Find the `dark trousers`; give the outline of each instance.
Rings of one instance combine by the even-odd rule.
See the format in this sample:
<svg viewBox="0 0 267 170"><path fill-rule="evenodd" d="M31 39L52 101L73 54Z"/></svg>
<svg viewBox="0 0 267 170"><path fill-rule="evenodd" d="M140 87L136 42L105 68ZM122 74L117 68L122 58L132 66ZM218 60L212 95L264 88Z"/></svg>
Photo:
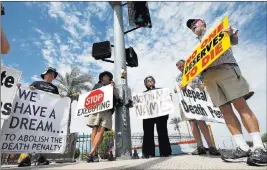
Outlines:
<svg viewBox="0 0 267 170"><path fill-rule="evenodd" d="M143 119L143 132L144 130L143 142L142 151L144 156L150 156L148 155L155 156L155 151L154 132L154 125L156 124L158 136L159 146L160 156L167 156L171 155L171 151L172 152L169 140L167 127L168 119L169 116L167 115L159 117L148 119Z"/></svg>

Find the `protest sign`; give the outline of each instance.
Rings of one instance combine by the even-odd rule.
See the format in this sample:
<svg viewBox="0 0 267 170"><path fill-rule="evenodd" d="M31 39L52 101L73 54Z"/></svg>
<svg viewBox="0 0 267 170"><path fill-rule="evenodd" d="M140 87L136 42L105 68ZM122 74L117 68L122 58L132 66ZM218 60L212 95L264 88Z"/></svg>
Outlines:
<svg viewBox="0 0 267 170"><path fill-rule="evenodd" d="M62 98L58 95L37 90L32 91L28 88L20 88L17 92L13 104L10 117L4 123L1 136L1 148L3 153L23 153L21 152L30 153L63 153L65 149L67 132L67 128L69 113L70 99L66 97Z"/></svg>
<svg viewBox="0 0 267 170"><path fill-rule="evenodd" d="M227 50L231 47L230 38L228 34L223 32L224 29L228 28L228 17L225 17L222 22L215 27L201 42L195 49L192 54L188 57L185 63L182 80L182 84L180 84L184 87L185 86L198 75L211 64L218 58Z"/></svg>
<svg viewBox="0 0 267 170"><path fill-rule="evenodd" d="M192 88L188 86L185 90L178 90L179 103L181 110L180 108L180 113L183 120L189 120L191 119L202 120L210 122L225 123L223 115L220 111L219 108L214 107L212 102L206 90L201 91L197 88L193 89Z"/></svg>
<svg viewBox="0 0 267 170"><path fill-rule="evenodd" d="M76 101L73 101L71 106L72 110L70 129L70 133L88 133L88 128L87 123L88 125L88 119L87 119L82 116L76 116L76 110L78 102L78 101L74 100Z"/></svg>
<svg viewBox="0 0 267 170"><path fill-rule="evenodd" d="M97 89L80 95L79 98L75 113L76 117L89 115L111 109L113 108L113 86L109 85Z"/></svg>
<svg viewBox="0 0 267 170"><path fill-rule="evenodd" d="M7 119L10 115L11 110L13 101L17 90L17 88L16 84L20 81L21 75L22 74L20 71L10 68L1 65L1 119Z"/></svg>
<svg viewBox="0 0 267 170"><path fill-rule="evenodd" d="M156 89L141 93L135 93L132 98L134 107L135 109L136 115L138 118L145 119L163 116L171 113L174 112L174 108L169 89L165 88L161 88L163 89Z"/></svg>

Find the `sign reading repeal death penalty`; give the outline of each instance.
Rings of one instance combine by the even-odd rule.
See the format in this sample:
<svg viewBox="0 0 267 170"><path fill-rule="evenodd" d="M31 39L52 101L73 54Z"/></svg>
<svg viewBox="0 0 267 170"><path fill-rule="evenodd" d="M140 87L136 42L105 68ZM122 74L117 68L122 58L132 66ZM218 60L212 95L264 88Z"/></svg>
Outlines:
<svg viewBox="0 0 267 170"><path fill-rule="evenodd" d="M142 119L146 119L151 118L163 116L171 113L174 112L174 107L171 98L169 89L165 88L160 89L152 90L146 92L140 93L135 93L132 98L136 114L137 117Z"/></svg>
<svg viewBox="0 0 267 170"><path fill-rule="evenodd" d="M62 98L58 95L53 94L37 90L32 91L27 87L18 89L15 97L10 117L4 123L1 136L1 141L2 145L1 148L3 153L23 153L21 152L30 153L62 153L65 151L67 132L67 128L69 113L70 99L66 97Z"/></svg>
<svg viewBox="0 0 267 170"><path fill-rule="evenodd" d="M76 117L89 115L111 109L113 108L113 87L112 85L108 85L97 89L80 95L79 98L76 110L76 114L75 115Z"/></svg>
<svg viewBox="0 0 267 170"><path fill-rule="evenodd" d="M17 88L16 84L20 81L21 75L22 74L20 71L10 68L1 65L1 119L7 119L10 115L11 110L13 101L17 90Z"/></svg>
<svg viewBox="0 0 267 170"><path fill-rule="evenodd" d="M201 91L198 88L194 89L190 88L192 87L187 87L186 90L180 90L178 91L179 105L180 105L182 110L181 117L186 119L184 120L188 120L192 119L208 121L210 122L225 123L223 115L220 111L219 108L213 106L211 99L206 90Z"/></svg>
<svg viewBox="0 0 267 170"><path fill-rule="evenodd" d="M222 55L225 51L229 49L231 45L229 35L223 32L224 29L228 28L228 17L225 17L222 22L215 27L211 32L211 33L206 36L187 59L185 63L182 80L182 84L180 84L184 87L185 86L198 75L211 64Z"/></svg>

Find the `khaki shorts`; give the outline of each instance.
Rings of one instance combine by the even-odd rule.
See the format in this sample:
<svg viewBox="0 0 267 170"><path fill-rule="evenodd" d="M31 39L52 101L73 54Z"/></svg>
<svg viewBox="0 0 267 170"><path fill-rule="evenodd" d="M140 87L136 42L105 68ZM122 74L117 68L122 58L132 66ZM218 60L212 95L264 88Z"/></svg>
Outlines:
<svg viewBox="0 0 267 170"><path fill-rule="evenodd" d="M88 116L88 122L87 126L92 127L90 128L97 127L101 126L106 128L110 130L112 129L112 113L109 109L108 111L104 111L99 113L92 114Z"/></svg>
<svg viewBox="0 0 267 170"><path fill-rule="evenodd" d="M242 75L240 70L238 66L227 64L222 64L209 69L207 71L203 72L203 81L207 88L207 90L212 101L215 106L218 107L230 102L237 98L244 97L246 100L250 98L254 93L250 87L246 80Z"/></svg>

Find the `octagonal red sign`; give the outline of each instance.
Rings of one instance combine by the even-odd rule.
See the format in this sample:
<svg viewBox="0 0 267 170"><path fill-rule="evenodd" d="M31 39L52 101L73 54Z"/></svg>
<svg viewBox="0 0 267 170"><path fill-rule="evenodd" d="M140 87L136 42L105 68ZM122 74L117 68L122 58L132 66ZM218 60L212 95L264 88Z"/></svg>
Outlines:
<svg viewBox="0 0 267 170"><path fill-rule="evenodd" d="M86 97L84 105L85 108L93 108L97 106L97 105L102 103L104 99L104 92L102 90L98 89L93 91Z"/></svg>

